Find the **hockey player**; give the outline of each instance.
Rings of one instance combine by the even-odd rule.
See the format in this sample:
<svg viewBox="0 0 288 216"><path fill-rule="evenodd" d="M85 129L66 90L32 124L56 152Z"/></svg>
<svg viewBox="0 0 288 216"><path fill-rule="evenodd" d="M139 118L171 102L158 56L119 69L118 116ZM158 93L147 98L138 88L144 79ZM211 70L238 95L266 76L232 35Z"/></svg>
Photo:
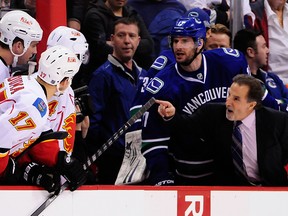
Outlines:
<svg viewBox="0 0 288 216"><path fill-rule="evenodd" d="M74 92L70 85L62 94L58 95L53 95L49 101L48 99L49 107L49 116L48 118L51 123L51 128L55 131L67 131L69 135L65 140L59 140L59 145L61 150L65 150L67 153L71 153L73 149L75 138L76 117L74 99ZM64 26L59 26L52 31L49 36L47 42L47 48L52 47L56 45L60 45L64 46L74 52L77 56L80 62L84 64L88 62L89 55L88 54L88 44L84 35L80 32L74 29Z"/></svg>
<svg viewBox="0 0 288 216"><path fill-rule="evenodd" d="M27 64L27 62L37 54L37 45L42 38L43 32L38 22L28 14L26 12L18 10L14 10L7 13L1 18L0 23L0 82L9 77L11 73L10 68L11 65L16 66L16 64L22 65L23 64Z"/></svg>
<svg viewBox="0 0 288 216"><path fill-rule="evenodd" d="M202 52L206 37L206 30L204 24L199 20L192 17L190 18L180 18L173 27L171 31L171 44L176 60L176 64L170 64L158 73L149 83L145 89L143 97L148 98L154 97L157 99L167 100L174 104L176 108L184 114L191 114L204 104L210 102L224 102L227 95L228 89L232 82L232 78L238 73L247 74L247 63L245 57L236 50L223 48ZM213 158L212 149L206 148L205 141L194 137L190 134L176 134L171 131L164 125L162 120L157 113L157 107L153 106L143 118L142 137L142 152L146 159L150 175L147 180L148 184L157 185L165 185L174 184L174 175L176 185L208 185L213 184ZM169 152L173 158L172 162L173 166L169 163Z"/></svg>
<svg viewBox="0 0 288 216"><path fill-rule="evenodd" d="M29 151L32 163L25 164L25 160L20 161L23 167L24 172L20 171L12 158L13 158L23 151L38 138L41 133L50 129L47 120L49 114L48 101L53 95L64 90L70 86L72 77L78 72L81 63L73 52L62 46L55 46L43 52L39 61L39 68L37 78L26 76L18 76L5 79L1 85L0 94L0 120L2 127L0 133L1 152L0 157L0 174L2 183L12 184L18 181L22 178L27 183L41 186L50 192L58 189L60 178L57 177L61 174L65 176L68 180L70 184L70 189L74 190L86 181L86 175L82 165L76 160L68 155L64 152L59 150L58 140L48 140L50 148L46 152L36 151L33 147ZM46 169L36 163L47 166ZM49 171L48 167L54 169Z"/></svg>
<svg viewBox="0 0 288 216"><path fill-rule="evenodd" d="M81 135L81 131L79 131L79 136L75 136L76 120L75 106L74 99L74 92L70 86L66 89L61 89L61 91L51 97L48 101L49 112L48 121L50 122L50 126L53 131L66 131L69 135L63 140L58 140L59 146L61 151L64 151L71 155L73 150L73 156L74 156L84 162L88 159L87 158L84 152L83 139ZM88 44L83 34L77 30L64 26L59 26L52 31L49 35L47 42L47 47L49 48L58 45L64 46L74 52L82 64L88 62ZM28 151L30 153L24 155L23 160L31 161L31 155L34 151L37 155L40 152L45 152L49 151L50 146L50 142L44 142L33 147L33 152ZM75 143L77 143L77 149L80 148L80 150L76 150L75 154L74 149ZM75 137L78 137L77 141L75 142ZM66 81L64 79L61 83Z"/></svg>
<svg viewBox="0 0 288 216"><path fill-rule="evenodd" d="M161 52L159 56L155 59L153 63L147 72L147 74L143 79L143 87L138 89L138 93L136 94L142 94L144 91L144 89L152 78L160 71L164 69L166 67L171 64L175 64L176 62L174 54L172 50L173 49L166 49ZM205 11L201 9L196 7L189 10L181 17L184 18L194 17L198 19L203 22L206 28L207 36L208 38L208 35L210 27L210 19L208 15ZM141 105L151 98L147 98L145 99L142 97L136 97L132 107L130 108L131 113L135 113L137 110L141 108ZM137 128L139 124L135 124L131 129Z"/></svg>

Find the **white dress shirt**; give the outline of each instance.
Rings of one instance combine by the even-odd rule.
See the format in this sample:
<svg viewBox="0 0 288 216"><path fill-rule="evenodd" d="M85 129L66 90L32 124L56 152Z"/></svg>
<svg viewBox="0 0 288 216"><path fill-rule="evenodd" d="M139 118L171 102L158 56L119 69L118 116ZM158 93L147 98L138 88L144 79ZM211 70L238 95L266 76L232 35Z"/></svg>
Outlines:
<svg viewBox="0 0 288 216"><path fill-rule="evenodd" d="M284 7L283 16L283 29L280 25L276 14L272 10L267 0L264 0L264 7L266 11L268 22L268 27L269 47L270 51L269 56L269 71L270 71L278 75L282 80L284 84L288 84L288 63L287 65L288 59L288 5L286 2Z"/></svg>
<svg viewBox="0 0 288 216"><path fill-rule="evenodd" d="M254 111L248 116L242 120L242 124L239 126L242 136L242 141L243 161L245 165L246 171L246 172L251 182L253 182L260 181L259 170L257 160L257 150L256 129L256 120L255 111Z"/></svg>

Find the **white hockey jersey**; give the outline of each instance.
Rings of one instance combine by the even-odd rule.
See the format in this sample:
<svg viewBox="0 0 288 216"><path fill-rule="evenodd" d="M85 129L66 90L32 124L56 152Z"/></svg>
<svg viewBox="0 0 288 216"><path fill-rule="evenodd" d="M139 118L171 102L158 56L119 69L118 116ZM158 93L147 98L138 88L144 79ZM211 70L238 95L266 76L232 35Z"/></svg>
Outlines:
<svg viewBox="0 0 288 216"><path fill-rule="evenodd" d="M16 76L4 80L0 85L0 122L1 126L0 135L0 148L6 149L10 150L10 154L19 153L37 139L42 132L49 129L49 123L47 126L48 108L48 103L44 92L41 86L34 78L26 76Z"/></svg>
<svg viewBox="0 0 288 216"><path fill-rule="evenodd" d="M74 100L74 92L71 87L68 87L64 92L64 93L58 96L54 96L48 101L49 105L49 115L48 119L50 122L51 129L54 131L64 131L68 132L68 137L63 140L58 140L59 144L60 150L64 150L68 153L71 153L73 149L75 137L76 119L76 114Z"/></svg>
<svg viewBox="0 0 288 216"><path fill-rule="evenodd" d="M5 79L10 77L10 68L5 64L3 59L0 57L0 83L4 81Z"/></svg>

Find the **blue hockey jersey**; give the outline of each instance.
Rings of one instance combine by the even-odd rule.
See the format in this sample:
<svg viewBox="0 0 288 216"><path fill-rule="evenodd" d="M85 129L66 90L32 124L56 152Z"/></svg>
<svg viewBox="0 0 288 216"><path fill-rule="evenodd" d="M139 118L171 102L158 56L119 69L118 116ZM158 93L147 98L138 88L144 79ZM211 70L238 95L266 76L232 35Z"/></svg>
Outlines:
<svg viewBox="0 0 288 216"><path fill-rule="evenodd" d="M238 74L249 74L248 67L245 57L236 50L223 48L202 52L202 65L198 70L191 72L184 71L178 64L171 64L159 72L148 84L142 97L147 99L153 97L157 99L170 101L176 108L177 112L183 113L188 115L193 113L205 103L214 102L225 102L233 77ZM200 140L193 137L193 132L190 134L175 134L172 129L166 126L163 120L157 112L157 105L154 105L143 118L142 137L142 151L147 161L147 165L150 170L149 184L155 184L167 181L174 180L170 173L171 165L169 161L168 152L174 158L172 171L176 178L176 184L190 184L199 185L212 184L213 168L213 152L205 144L205 140Z"/></svg>
<svg viewBox="0 0 288 216"><path fill-rule="evenodd" d="M280 111L288 112L288 90L281 79L275 74L271 72L267 72L261 69L257 70L257 74L256 78L260 79L265 87L266 91L267 90L265 95L264 96L262 103L265 106L273 108Z"/></svg>

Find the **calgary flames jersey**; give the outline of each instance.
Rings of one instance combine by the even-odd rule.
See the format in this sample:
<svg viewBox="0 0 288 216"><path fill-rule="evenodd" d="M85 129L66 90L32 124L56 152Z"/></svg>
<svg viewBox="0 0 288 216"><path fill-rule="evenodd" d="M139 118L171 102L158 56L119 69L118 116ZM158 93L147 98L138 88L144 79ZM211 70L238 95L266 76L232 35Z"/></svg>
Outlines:
<svg viewBox="0 0 288 216"><path fill-rule="evenodd" d="M67 131L68 133L68 137L63 140L58 140L59 144L60 150L64 150L68 153L71 153L73 149L75 137L76 120L76 116L74 100L74 93L71 87L67 87L69 88L65 90L63 94L56 96L57 95L54 96L48 101L49 105L49 115L48 119L50 122L50 126L53 131Z"/></svg>

